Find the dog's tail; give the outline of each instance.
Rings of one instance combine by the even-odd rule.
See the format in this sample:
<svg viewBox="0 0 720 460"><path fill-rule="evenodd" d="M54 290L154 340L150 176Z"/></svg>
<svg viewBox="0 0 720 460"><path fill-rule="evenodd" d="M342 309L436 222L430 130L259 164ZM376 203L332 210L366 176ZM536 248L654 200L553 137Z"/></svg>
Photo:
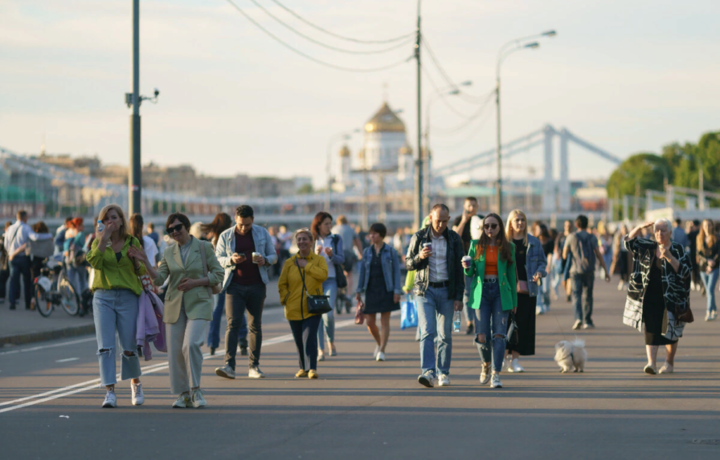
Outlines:
<svg viewBox="0 0 720 460"><path fill-rule="evenodd" d="M584 348L585 344L585 342L584 340L579 338L576 336L574 340L572 342L573 347L580 348Z"/></svg>

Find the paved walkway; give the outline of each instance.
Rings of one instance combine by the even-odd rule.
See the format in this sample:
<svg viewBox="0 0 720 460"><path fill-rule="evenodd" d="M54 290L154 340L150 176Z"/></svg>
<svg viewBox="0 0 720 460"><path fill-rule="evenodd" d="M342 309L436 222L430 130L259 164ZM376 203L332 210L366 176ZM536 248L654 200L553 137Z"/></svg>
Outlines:
<svg viewBox="0 0 720 460"><path fill-rule="evenodd" d="M718 344L719 322L702 322L704 300L693 293L692 303L698 322L687 327L676 358L676 374L651 376L642 373L645 357L642 334L622 324L623 293L604 283L597 288L595 330L578 333L586 340L589 359L585 374L560 374L552 358L554 343L571 336L572 312L567 302L554 303L551 314L538 318L537 356L523 360L525 374L503 374L504 389L496 390L478 384L479 358L467 335L455 334L450 387L427 389L416 383L419 367L418 345L412 331L400 331L395 316L386 362L377 364L370 356L374 346L365 328L353 325L348 315L341 315L336 339L339 355L319 364L320 380L294 379L298 359L280 308L265 313L262 367L269 378L226 380L215 376L213 369L222 362L220 355L205 358L202 384L210 406L200 410L172 410L163 354L147 364L143 379L147 400L143 407L130 406L128 381L118 387L119 409L100 410L103 393L97 386L97 364L92 336L83 343L58 344L46 349L0 355L0 443L7 458L133 458L151 453L162 458L337 459L442 459L446 458L637 459L677 458L716 459L720 454L720 428Z"/></svg>

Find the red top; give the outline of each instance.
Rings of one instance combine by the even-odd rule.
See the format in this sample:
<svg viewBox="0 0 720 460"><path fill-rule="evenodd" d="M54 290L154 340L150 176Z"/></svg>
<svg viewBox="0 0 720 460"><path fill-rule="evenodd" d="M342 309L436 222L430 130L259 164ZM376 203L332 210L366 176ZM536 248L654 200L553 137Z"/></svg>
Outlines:
<svg viewBox="0 0 720 460"><path fill-rule="evenodd" d="M251 230L246 235L242 235L235 229L235 252L239 254L244 254L246 257L244 261L236 265L233 273L232 282L241 285L251 285L262 284L262 279L259 270L259 265L252 263L252 252L255 252L255 246Z"/></svg>
<svg viewBox="0 0 720 460"><path fill-rule="evenodd" d="M491 246L487 245L485 249L485 275L498 275L498 266L497 268L498 253L497 246Z"/></svg>

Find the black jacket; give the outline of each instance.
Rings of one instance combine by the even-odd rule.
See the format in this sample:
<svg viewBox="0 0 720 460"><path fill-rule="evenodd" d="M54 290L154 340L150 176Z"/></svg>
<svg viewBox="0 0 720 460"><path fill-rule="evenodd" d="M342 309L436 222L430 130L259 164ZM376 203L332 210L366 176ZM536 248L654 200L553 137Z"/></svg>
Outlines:
<svg viewBox="0 0 720 460"><path fill-rule="evenodd" d="M428 287L429 279L429 259L421 259L419 255L422 249L423 244L431 241L431 236L432 228L429 226L422 229L413 235L411 239L406 258L406 269L416 271L412 294L423 297ZM447 242L447 260L448 278L449 286L448 291L449 299L462 301L464 289L464 274L461 262L462 257L465 255L463 248L461 237L455 232L447 228L443 234Z"/></svg>

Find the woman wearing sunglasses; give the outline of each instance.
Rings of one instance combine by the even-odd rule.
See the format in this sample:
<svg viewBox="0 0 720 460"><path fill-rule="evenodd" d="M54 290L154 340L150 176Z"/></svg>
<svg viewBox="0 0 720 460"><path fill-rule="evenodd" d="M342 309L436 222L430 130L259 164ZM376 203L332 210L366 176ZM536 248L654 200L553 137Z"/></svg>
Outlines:
<svg viewBox="0 0 720 460"><path fill-rule="evenodd" d="M300 369L294 377L317 379L318 337L318 329L323 315L309 314L307 300L307 292L311 295L322 292L323 283L328 279L328 268L324 257L313 252L313 235L309 229L305 228L296 231L294 237L299 252L285 261L278 283L280 298L285 310L285 317L289 322L298 352Z"/></svg>
<svg viewBox="0 0 720 460"><path fill-rule="evenodd" d="M500 377L506 346L506 336L509 312L517 308L515 257L515 246L506 239L502 220L498 214L490 213L483 220L483 232L480 239L472 242L468 256L462 258L465 275L472 278L468 304L475 312L474 318L476 335L475 342L482 360L480 383L484 385L490 382L491 388L502 388Z"/></svg>
<svg viewBox="0 0 720 460"><path fill-rule="evenodd" d="M166 291L163 320L166 324L171 391L179 397L171 406L177 408L201 407L207 404L200 387L203 356L201 349L209 322L212 318L213 300L210 287L221 282L224 276L224 271L217 260L212 245L208 242L201 241L189 234L190 224L189 219L183 213L174 213L167 218L167 233L178 243L166 248L157 271L141 249L131 249L131 256L143 262L155 285L160 286L169 278L169 283Z"/></svg>
<svg viewBox="0 0 720 460"><path fill-rule="evenodd" d="M508 372L524 372L518 361L519 356L530 356L535 355L536 304L543 278L547 276L546 270L547 264L540 239L528 234L526 215L521 211L516 209L510 212L506 230L507 237L515 246L515 260L517 268L517 311L516 318L519 339L517 344L508 344L508 354L513 357L508 366Z"/></svg>

